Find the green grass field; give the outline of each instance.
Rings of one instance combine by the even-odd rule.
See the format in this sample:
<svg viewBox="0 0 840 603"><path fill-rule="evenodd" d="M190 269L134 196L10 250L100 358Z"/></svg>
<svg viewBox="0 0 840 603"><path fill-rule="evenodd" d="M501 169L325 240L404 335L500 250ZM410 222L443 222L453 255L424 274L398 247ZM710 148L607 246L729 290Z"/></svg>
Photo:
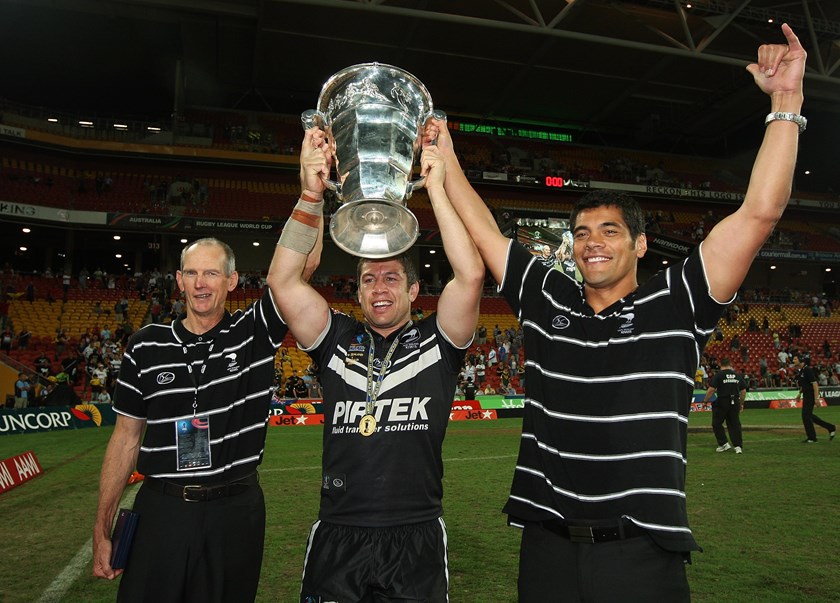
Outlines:
<svg viewBox="0 0 840 603"><path fill-rule="evenodd" d="M822 429L818 445L804 445L798 410L748 410L742 415L744 424L758 428L745 431L745 454L716 453L714 438L708 429L711 413L693 413L689 438L688 503L692 527L705 552L696 554L688 571L694 602L826 602L839 600L837 552L840 508L840 437L830 444ZM115 600L116 584L91 578L90 535L96 506L98 471L111 428L0 437L0 459L32 449L46 471L43 476L0 496L0 600L4 603L47 601L90 602ZM446 520L449 532L451 571L450 599L454 603L515 602L519 531L507 527L500 511L506 498L518 448L520 420L506 419L493 422L455 422L450 425L444 449ZM321 427L270 428L261 473L268 506L266 545L258 602L296 603L307 531L316 516L320 481ZM818 409L819 416L840 424L840 406Z"/></svg>

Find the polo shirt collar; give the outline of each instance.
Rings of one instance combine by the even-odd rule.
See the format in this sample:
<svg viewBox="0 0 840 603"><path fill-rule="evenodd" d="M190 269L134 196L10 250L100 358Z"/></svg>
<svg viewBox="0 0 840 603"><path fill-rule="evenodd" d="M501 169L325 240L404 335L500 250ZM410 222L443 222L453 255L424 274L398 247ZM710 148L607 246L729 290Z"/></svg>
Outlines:
<svg viewBox="0 0 840 603"><path fill-rule="evenodd" d="M190 331L184 326L183 322L186 318L186 314L182 314L178 319L173 322L173 330L177 340L183 343L189 343L199 340L199 336L202 341L212 341L219 335L221 331L228 327L233 316L226 310L220 321L210 330L200 335L198 335Z"/></svg>

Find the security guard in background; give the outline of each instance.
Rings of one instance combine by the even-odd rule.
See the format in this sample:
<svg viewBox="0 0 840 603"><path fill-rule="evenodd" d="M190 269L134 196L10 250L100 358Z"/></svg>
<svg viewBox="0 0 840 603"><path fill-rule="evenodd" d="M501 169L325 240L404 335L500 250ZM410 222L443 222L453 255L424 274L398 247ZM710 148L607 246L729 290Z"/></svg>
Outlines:
<svg viewBox="0 0 840 603"><path fill-rule="evenodd" d="M744 403L746 392L746 383L743 376L732 368L730 360L722 357L720 370L715 373L711 380L703 402L708 402L716 392L717 396L712 406L712 426L718 445L716 452L722 452L734 447L736 454L742 454L742 430L739 415ZM727 441L726 434L723 427L725 421L732 444Z"/></svg>

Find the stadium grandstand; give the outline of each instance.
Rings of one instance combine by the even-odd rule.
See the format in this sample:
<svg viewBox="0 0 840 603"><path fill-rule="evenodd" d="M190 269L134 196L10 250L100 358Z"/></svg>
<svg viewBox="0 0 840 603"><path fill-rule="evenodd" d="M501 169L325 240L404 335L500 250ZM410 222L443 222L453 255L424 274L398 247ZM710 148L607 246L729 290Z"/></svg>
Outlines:
<svg viewBox="0 0 840 603"><path fill-rule="evenodd" d="M102 0L86 7L0 1L6 23L36 24L77 67L50 71L30 41L12 30L0 43L4 55L21 59L6 74L21 85L6 87L0 102L0 180L3 328L14 335L4 357L17 369L38 372L34 362L44 351L51 363L44 376L59 374L72 348L80 352L108 326L122 337L151 320L168 320L177 297L170 280L183 244L200 236L215 235L233 244L244 283L228 303L242 307L257 296L276 238L298 197L297 158L301 136L300 112L315 105L322 82L348 64L375 60L404 66L426 83L437 106L448 113L450 130L468 176L510 236L529 236L553 220L564 220L579 195L596 188L626 191L639 199L648 215L650 251L640 266L643 276L681 258L741 201L762 124L763 100L739 92L755 38L777 35L754 11L772 11L770 3L755 0L735 18L738 28L711 25L724 9L714 2L676 11L669 1L591 2L552 14L525 15L512 3L458 2L458 6L368 5L346 2L286 2L215 5L196 12L177 2L140 17L137 7ZM737 303L744 308L706 349L710 371L737 335L747 353L733 355L734 365L755 377L757 387L776 384L765 376L779 372L778 349L784 346L821 355L826 344L835 358L840 346L840 316L835 278L840 257L840 204L829 136L839 131L840 80L825 66L837 59L823 41L837 36L835 15L821 4L821 20L796 12L777 15L814 36L814 69L805 80L811 126L802 139L802 154L791 205L753 267ZM421 235L415 249L424 289L415 307L424 312L435 311L435 293L450 275L428 199L422 189L406 202L420 222ZM315 282L337 309L354 312L354 261L328 242ZM439 30L442 38L465 37L445 51L394 42L361 24L370 16L386 33L418 20ZM356 50L338 58L328 51L329 39L310 57L314 70L293 59L299 46L321 39L317 23L340 15ZM488 279L480 324L516 332L515 319ZM308 369L310 360L288 337L277 384ZM601 26L617 6L637 19L616 31ZM519 42L491 52L486 41L500 29ZM90 368L83 363L75 385L80 397L90 397ZM651 66L633 82L624 71L638 62ZM667 44L685 35L674 30L684 19L691 42ZM563 64L574 46L578 69ZM17 338L22 331L32 333L24 347ZM228 35L208 34L211 23ZM248 58L238 51L251 38ZM57 333L67 340L56 352ZM553 27L532 27L553 18ZM211 85L201 75L216 72ZM126 308L118 323L116 305ZM212 61L228 55L230 64Z"/></svg>

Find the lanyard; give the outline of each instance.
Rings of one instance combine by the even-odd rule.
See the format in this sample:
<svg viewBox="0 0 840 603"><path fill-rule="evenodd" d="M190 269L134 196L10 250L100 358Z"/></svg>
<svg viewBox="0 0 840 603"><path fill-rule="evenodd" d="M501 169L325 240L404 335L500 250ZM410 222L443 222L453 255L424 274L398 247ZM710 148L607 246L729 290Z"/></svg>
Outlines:
<svg viewBox="0 0 840 603"><path fill-rule="evenodd" d="M410 319L402 328L391 345L382 362L378 377L374 384L373 371L375 342L372 334L365 324L365 330L370 340L368 359L367 376L366 411L366 415L372 415L381 387L383 381L389 365L390 360L398 345L401 337L407 328L413 323Z"/></svg>
<svg viewBox="0 0 840 603"><path fill-rule="evenodd" d="M197 354L199 349L197 344L193 343L193 353L190 354L186 343L182 344L182 348L186 358L187 369L194 386L194 391L193 412L195 417L197 415L198 397L198 389L201 378L204 374L209 356L214 346L214 341L207 346L207 353L202 355ZM193 369L193 360L201 360L201 368L199 375Z"/></svg>

